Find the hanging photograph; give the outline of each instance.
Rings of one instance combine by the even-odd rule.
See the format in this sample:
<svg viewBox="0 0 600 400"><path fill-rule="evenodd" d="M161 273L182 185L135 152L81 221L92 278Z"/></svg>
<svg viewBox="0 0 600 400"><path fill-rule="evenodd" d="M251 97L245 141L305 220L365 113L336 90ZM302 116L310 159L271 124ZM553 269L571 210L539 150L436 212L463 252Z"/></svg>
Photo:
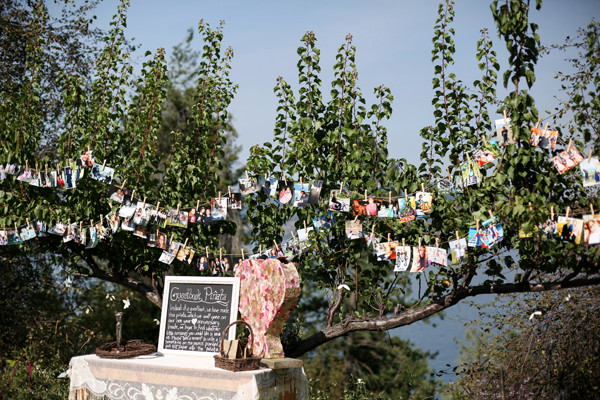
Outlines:
<svg viewBox="0 0 600 400"><path fill-rule="evenodd" d="M261 178L260 180L261 192L268 196L275 197L276 197L277 193L278 180L276 178L270 177L268 178Z"/></svg>
<svg viewBox="0 0 600 400"><path fill-rule="evenodd" d="M79 235L79 231L77 223L73 223L69 226L67 226L67 229L65 234L63 237L63 242L67 242L74 241Z"/></svg>
<svg viewBox="0 0 600 400"><path fill-rule="evenodd" d="M484 237L481 229L480 229L473 227L469 228L468 237L468 247L482 247L483 245L483 239Z"/></svg>
<svg viewBox="0 0 600 400"><path fill-rule="evenodd" d="M27 241L35 238L36 237L36 233L33 225L31 224L27 224L29 225L21 226L19 229L20 236L22 241Z"/></svg>
<svg viewBox="0 0 600 400"><path fill-rule="evenodd" d="M46 236L44 235L47 231L47 226L46 222L42 220L36 219L35 222L35 229L38 236Z"/></svg>
<svg viewBox="0 0 600 400"><path fill-rule="evenodd" d="M183 210L175 209L170 209L166 215L166 225L171 226L186 228L188 224L188 212ZM226 204L227 198L223 198L225 201L225 206ZM154 206L152 209L156 210ZM226 210L226 205L225 208Z"/></svg>
<svg viewBox="0 0 600 400"><path fill-rule="evenodd" d="M378 211L377 216L381 218L397 218L398 216L399 208L397 202L393 201L377 199L376 201L378 206Z"/></svg>
<svg viewBox="0 0 600 400"><path fill-rule="evenodd" d="M193 249L187 246L181 246L181 247L178 252L176 258L180 261L189 264L191 264L194 257L195 253Z"/></svg>
<svg viewBox="0 0 600 400"><path fill-rule="evenodd" d="M109 227L113 235L114 234L118 231L118 229L120 224L120 220L117 214L113 212L108 213L105 217L108 222Z"/></svg>
<svg viewBox="0 0 600 400"><path fill-rule="evenodd" d="M133 222L137 225L144 226L148 226L150 219L150 215L152 208L154 207L150 205L143 202L138 201L136 207L133 218Z"/></svg>
<svg viewBox="0 0 600 400"><path fill-rule="evenodd" d="M311 204L318 204L318 202L323 185L323 180L314 180L310 190L309 195L308 203Z"/></svg>
<svg viewBox="0 0 600 400"><path fill-rule="evenodd" d="M135 224L133 221L133 217L128 217L130 218L123 218L121 224L121 229L128 232L133 232L135 229Z"/></svg>
<svg viewBox="0 0 600 400"><path fill-rule="evenodd" d="M0 230L0 246L3 246L8 245L8 238L7 231L5 230Z"/></svg>
<svg viewBox="0 0 600 400"><path fill-rule="evenodd" d="M6 180L6 173L3 166L1 164L0 166L0 181L4 180L5 178Z"/></svg>
<svg viewBox="0 0 600 400"><path fill-rule="evenodd" d="M94 152L88 149L89 150L84 150L81 152L81 156L76 160L76 163L78 167L92 167L95 163L94 156Z"/></svg>
<svg viewBox="0 0 600 400"><path fill-rule="evenodd" d="M410 266L412 261L411 254L411 246L406 246L398 245L396 248L396 260L394 268L394 272L402 272L407 271Z"/></svg>
<svg viewBox="0 0 600 400"><path fill-rule="evenodd" d="M500 156L501 152L497 141L493 140L488 142L485 142L483 146L475 151L474 156L477 163L478 167L481 167L488 163L493 161Z"/></svg>
<svg viewBox="0 0 600 400"><path fill-rule="evenodd" d="M163 210L155 207L150 209L149 214L150 218L149 225L156 227L159 227L164 228L166 225L167 217L167 213Z"/></svg>
<svg viewBox="0 0 600 400"><path fill-rule="evenodd" d="M32 177L32 174L31 169L25 169L17 176L17 180L27 183L29 183Z"/></svg>
<svg viewBox="0 0 600 400"><path fill-rule="evenodd" d="M431 265L441 267L447 267L447 261L448 257L447 252L444 248L434 247L430 246L432 247L427 247L427 253L428 265Z"/></svg>
<svg viewBox="0 0 600 400"><path fill-rule="evenodd" d="M531 128L531 135L529 141L531 145L542 148L547 149L555 149L558 135L558 131L554 130L546 130L538 128Z"/></svg>
<svg viewBox="0 0 600 400"><path fill-rule="evenodd" d="M19 175L20 169L20 167L16 164L7 163L5 166L4 170L7 175Z"/></svg>
<svg viewBox="0 0 600 400"><path fill-rule="evenodd" d="M158 261L167 264L171 264L175 258L182 244L178 242L172 241L169 245L167 250L165 250L162 252L160 257Z"/></svg>
<svg viewBox="0 0 600 400"><path fill-rule="evenodd" d="M453 266L459 265L463 263L466 259L467 244L467 240L464 238L460 238L457 240L449 241L449 245L451 254L451 261Z"/></svg>
<svg viewBox="0 0 600 400"><path fill-rule="evenodd" d="M149 232L149 228L146 226L142 226L136 225L134 231L133 230L133 235L139 237L146 239L147 239L148 234Z"/></svg>
<svg viewBox="0 0 600 400"><path fill-rule="evenodd" d="M96 162L92 167L90 175L92 179L94 179L104 183L109 184L112 182L114 174L114 168L105 165L101 165Z"/></svg>
<svg viewBox="0 0 600 400"><path fill-rule="evenodd" d="M333 226L335 221L333 213L329 210L327 213L320 215L320 216L313 219L313 226L316 232L318 233L320 229L329 229Z"/></svg>
<svg viewBox="0 0 600 400"><path fill-rule="evenodd" d="M56 171L51 171L47 174L48 176L48 178L50 187L58 187L58 175Z"/></svg>
<svg viewBox="0 0 600 400"><path fill-rule="evenodd" d="M559 240L564 241L571 242L576 244L580 244L582 236L583 228L583 220L569 217L559 216L557 226L557 231Z"/></svg>
<svg viewBox="0 0 600 400"><path fill-rule="evenodd" d="M396 250L399 244L399 241L391 241L389 242L379 243L374 246L374 250L377 256L377 261L390 261L396 259Z"/></svg>
<svg viewBox="0 0 600 400"><path fill-rule="evenodd" d="M23 243L23 241L19 233L18 227L17 229L9 229L7 232L7 244L10 245L17 245Z"/></svg>
<svg viewBox="0 0 600 400"><path fill-rule="evenodd" d="M299 254L300 254L300 250L299 243L295 241L297 240L291 239L282 244L282 250L284 254L284 256L291 259L293 257Z"/></svg>
<svg viewBox="0 0 600 400"><path fill-rule="evenodd" d="M336 190L332 190L330 195L329 206L329 210L333 211L346 212L350 212L350 196L344 191Z"/></svg>
<svg viewBox="0 0 600 400"><path fill-rule="evenodd" d="M427 251L426 246L422 246L418 247L412 247L413 258L412 265L410 272L413 273L419 272L423 272L428 263L427 256Z"/></svg>
<svg viewBox="0 0 600 400"><path fill-rule="evenodd" d="M576 166L581 163L584 159L582 155L577 148L571 145L571 148L564 151L553 157L553 162L554 166L560 174L562 174L568 171Z"/></svg>
<svg viewBox="0 0 600 400"><path fill-rule="evenodd" d="M67 227L66 224L60 221L56 221L55 225L49 227L47 232L51 234L60 236L64 236Z"/></svg>
<svg viewBox="0 0 600 400"><path fill-rule="evenodd" d="M312 232L314 228L312 227L308 227L305 229L300 229L297 231L298 241L302 244L308 240L309 233L311 230Z"/></svg>
<svg viewBox="0 0 600 400"><path fill-rule="evenodd" d="M541 228L543 236L542 237L547 240L557 240L559 239L558 234L558 225L557 221L550 219L543 223L542 222Z"/></svg>
<svg viewBox="0 0 600 400"><path fill-rule="evenodd" d="M227 204L228 200L225 196L221 198L211 198L211 217L212 221L216 221L225 220L227 216Z"/></svg>
<svg viewBox="0 0 600 400"><path fill-rule="evenodd" d="M250 177L248 178L240 178L239 181L240 192L244 195L248 195L249 194L258 192L260 190L260 186L258 180L255 178Z"/></svg>
<svg viewBox="0 0 600 400"><path fill-rule="evenodd" d="M358 220L346 220L345 223L345 228L346 238L350 240L361 239L363 236L362 228L363 230L362 222Z"/></svg>
<svg viewBox="0 0 600 400"><path fill-rule="evenodd" d="M461 169L462 182L465 187L478 184L481 180L482 176L479 168L475 165L473 161L469 161L462 163L460 167Z"/></svg>
<svg viewBox="0 0 600 400"><path fill-rule="evenodd" d="M398 205L399 209L398 212L399 222L403 223L415 220L416 216L416 202L414 196L410 196L408 197L398 198Z"/></svg>
<svg viewBox="0 0 600 400"><path fill-rule="evenodd" d="M98 237L97 232L95 227L92 226L88 228L88 235L89 239L85 247L87 249L91 249L96 247L98 243Z"/></svg>
<svg viewBox="0 0 600 400"><path fill-rule="evenodd" d="M229 198L228 207L231 209L237 210L241 210L243 207L242 198L242 194L238 192L233 192L235 193L231 193L231 197Z"/></svg>
<svg viewBox="0 0 600 400"><path fill-rule="evenodd" d="M124 189L120 186L114 185L116 184L111 184L111 185L108 192L109 199L117 203L122 204L124 199L125 194L124 193Z"/></svg>
<svg viewBox="0 0 600 400"><path fill-rule="evenodd" d="M291 205L294 197L294 182L281 180L278 183L278 203L282 205Z"/></svg>
<svg viewBox="0 0 600 400"><path fill-rule="evenodd" d="M586 187L595 185L600 184L600 163L598 157L593 157L591 158L586 158L579 164L582 177L583 177L583 186Z"/></svg>
<svg viewBox="0 0 600 400"><path fill-rule="evenodd" d="M372 249L374 249L377 244L380 243L380 236L376 233L372 231L372 232L365 235L365 240L367 248Z"/></svg>
<svg viewBox="0 0 600 400"><path fill-rule="evenodd" d="M124 191L124 197L122 205L119 210L118 215L122 218L129 218L133 217L135 212L137 208L138 199L130 197L132 193L128 191Z"/></svg>
<svg viewBox="0 0 600 400"><path fill-rule="evenodd" d="M358 216L365 216L367 215L366 206L368 204L368 200L359 199L355 198L356 199L352 199L351 204L352 215L355 217Z"/></svg>
<svg viewBox="0 0 600 400"><path fill-rule="evenodd" d="M70 166L68 166L64 168L63 172L65 183L65 189L74 189L76 186L77 179L77 175Z"/></svg>
<svg viewBox="0 0 600 400"><path fill-rule="evenodd" d="M308 206L309 192L310 185L307 183L294 183L294 195L293 206L300 208Z"/></svg>
<svg viewBox="0 0 600 400"><path fill-rule="evenodd" d="M600 214L590 215L583 215L583 241L586 243L591 245L600 243Z"/></svg>
<svg viewBox="0 0 600 400"><path fill-rule="evenodd" d="M498 145L502 147L512 144L516 143L511 125L510 123L511 119L509 118L506 119L503 118L495 120L496 131L498 140Z"/></svg>
<svg viewBox="0 0 600 400"><path fill-rule="evenodd" d="M447 178L441 178L437 183L437 187L439 194L445 195L454 193L454 187L453 183L451 179L446 177Z"/></svg>
<svg viewBox="0 0 600 400"><path fill-rule="evenodd" d="M415 205L416 217L421 218L425 218L431 213L432 209L432 194L428 192L417 192L415 195Z"/></svg>

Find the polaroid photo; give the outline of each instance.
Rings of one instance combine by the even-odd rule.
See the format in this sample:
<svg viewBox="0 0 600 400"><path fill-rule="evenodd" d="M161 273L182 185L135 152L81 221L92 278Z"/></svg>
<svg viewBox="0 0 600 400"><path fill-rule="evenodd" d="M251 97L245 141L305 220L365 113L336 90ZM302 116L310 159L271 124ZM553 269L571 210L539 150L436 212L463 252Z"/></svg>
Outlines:
<svg viewBox="0 0 600 400"><path fill-rule="evenodd" d="M187 211L180 210L176 209L170 209L166 215L166 225L171 226L186 228L188 224L188 219L189 215ZM225 197L225 202L227 201Z"/></svg>
<svg viewBox="0 0 600 400"><path fill-rule="evenodd" d="M238 268L242 265L243 259L240 257L232 257L232 270L234 273L234 274L236 273Z"/></svg>
<svg viewBox="0 0 600 400"><path fill-rule="evenodd" d="M431 213L432 209L432 194L429 192L417 192L415 195L415 209L417 218L422 218L426 217Z"/></svg>
<svg viewBox="0 0 600 400"><path fill-rule="evenodd" d="M350 196L344 191L336 190L332 190L330 195L329 206L329 210L333 211L346 212L350 212Z"/></svg>
<svg viewBox="0 0 600 400"><path fill-rule="evenodd" d="M158 229L155 231L150 231L148 235L148 247L152 247L164 250L168 249L167 241L167 237L166 233L162 232L161 233Z"/></svg>
<svg viewBox="0 0 600 400"><path fill-rule="evenodd" d="M122 204L124 200L125 195L125 191L122 186L119 186L113 183L110 187L108 193L109 199L117 203Z"/></svg>
<svg viewBox="0 0 600 400"><path fill-rule="evenodd" d="M267 248L266 255L269 258L273 258L284 257L284 254L280 245L278 243L278 245L268 249Z"/></svg>
<svg viewBox="0 0 600 400"><path fill-rule="evenodd" d="M228 207L233 210L240 210L243 208L242 195L242 194L238 192L233 192L235 193L231 193L231 197L229 198Z"/></svg>
<svg viewBox="0 0 600 400"><path fill-rule="evenodd" d="M406 246L398 245L396 248L396 260L394 268L394 272L402 272L407 271L410 266L412 261L411 256L411 246Z"/></svg>
<svg viewBox="0 0 600 400"><path fill-rule="evenodd" d="M198 222L200 222L199 219L199 211L195 208L197 207L192 207L188 212L188 225L190 224L194 224Z"/></svg>
<svg viewBox="0 0 600 400"><path fill-rule="evenodd" d="M557 226L558 240L570 242L580 245L583 231L583 220L575 218L567 218L563 216L559 216Z"/></svg>
<svg viewBox="0 0 600 400"><path fill-rule="evenodd" d="M88 149L89 150L82 150L81 155L76 161L77 166L82 168L85 167L91 167L95 164L94 153L93 151Z"/></svg>
<svg viewBox="0 0 600 400"><path fill-rule="evenodd" d="M600 162L598 157L594 157L590 158L586 158L579 164L581 173L583 180L583 186L587 187L600 184Z"/></svg>
<svg viewBox="0 0 600 400"><path fill-rule="evenodd" d="M5 166L4 170L5 174L10 175L19 175L20 169L19 165L15 164L7 163Z"/></svg>
<svg viewBox="0 0 600 400"><path fill-rule="evenodd" d="M166 225L167 217L167 213L164 211L156 207L150 209L149 215L150 219L149 225L157 227L162 227L163 229Z"/></svg>
<svg viewBox="0 0 600 400"><path fill-rule="evenodd" d="M448 257L447 252L445 249L437 247L427 247L428 265L432 265L440 267L447 267L448 263L447 262Z"/></svg>
<svg viewBox="0 0 600 400"><path fill-rule="evenodd" d="M137 207L138 199L131 197L132 193L126 189L124 192L124 198L121 206L117 215L122 218L129 218L133 217L136 211Z"/></svg>
<svg viewBox="0 0 600 400"><path fill-rule="evenodd" d="M67 229L64 236L63 237L63 242L68 242L73 241L77 238L79 237L79 229L77 223L73 223L69 226L67 226Z"/></svg>
<svg viewBox="0 0 600 400"><path fill-rule="evenodd" d="M57 221L54 225L48 228L48 233L55 235L62 236L64 236L65 232L66 232L67 224L60 221Z"/></svg>
<svg viewBox="0 0 600 400"><path fill-rule="evenodd" d="M446 177L447 178L442 178L437 182L436 186L439 194L445 195L452 194L454 191L454 186L452 181L450 178Z"/></svg>
<svg viewBox="0 0 600 400"><path fill-rule="evenodd" d="M294 183L294 193L293 206L300 208L308 206L309 193L310 185L307 183Z"/></svg>
<svg viewBox="0 0 600 400"><path fill-rule="evenodd" d="M416 216L416 201L414 196L410 196L408 197L398 198L398 217L400 223L404 223L409 222L415 220Z"/></svg>
<svg viewBox="0 0 600 400"><path fill-rule="evenodd" d="M361 221L357 220L346 220L345 223L345 228L346 238L350 240L352 240L359 239L363 237L363 226Z"/></svg>
<svg viewBox="0 0 600 400"><path fill-rule="evenodd" d="M453 266L459 265L466 261L467 241L465 238L459 238L458 240L450 241L449 244L451 256L451 261Z"/></svg>
<svg viewBox="0 0 600 400"><path fill-rule="evenodd" d="M8 231L4 230L0 230L0 246L3 246L8 245Z"/></svg>
<svg viewBox="0 0 600 400"><path fill-rule="evenodd" d="M351 204L352 215L355 217L358 216L366 216L367 214L366 207L367 203L367 199L360 199L354 198L356 199L352 199Z"/></svg>
<svg viewBox="0 0 600 400"><path fill-rule="evenodd" d="M454 177L453 188L455 194L462 194L464 191L464 183L462 177L462 172L461 170L461 174L459 177L458 175Z"/></svg>
<svg viewBox="0 0 600 400"><path fill-rule="evenodd" d="M110 230L103 218L103 220L95 224L95 226L97 234L99 240L106 240L110 238L112 233L112 231Z"/></svg>
<svg viewBox="0 0 600 400"><path fill-rule="evenodd" d="M547 149L555 149L558 135L558 131L554 130L547 130L539 128L531 128L531 135L529 141L531 145L542 148Z"/></svg>
<svg viewBox="0 0 600 400"><path fill-rule="evenodd" d="M583 215L583 241L587 244L600 244L600 214L590 215Z"/></svg>
<svg viewBox="0 0 600 400"><path fill-rule="evenodd" d="M482 247L483 245L483 237L484 237L481 229L479 229L471 227L470 229L469 227L468 238L467 243L468 247Z"/></svg>
<svg viewBox="0 0 600 400"><path fill-rule="evenodd" d="M5 179L6 179L6 173L3 165L0 164L0 181L1 181Z"/></svg>
<svg viewBox="0 0 600 400"><path fill-rule="evenodd" d="M58 175L56 171L51 171L47 174L49 182L49 187L58 187Z"/></svg>
<svg viewBox="0 0 600 400"><path fill-rule="evenodd" d="M558 225L557 221L550 219L540 225L540 228L542 232L542 238L546 240L558 240Z"/></svg>
<svg viewBox="0 0 600 400"><path fill-rule="evenodd" d="M136 225L132 235L146 239L148 235L150 230L149 229L147 226Z"/></svg>
<svg viewBox="0 0 600 400"><path fill-rule="evenodd" d="M318 204L318 202L323 185L323 180L315 180L313 183L309 192L309 195L308 204Z"/></svg>
<svg viewBox="0 0 600 400"><path fill-rule="evenodd" d="M148 226L150 219L151 210L155 207L144 202L138 201L136 207L133 217L133 222L137 225L144 226Z"/></svg>
<svg viewBox="0 0 600 400"><path fill-rule="evenodd" d="M101 165L96 162L92 167L90 175L92 179L94 179L104 183L109 184L112 182L114 174L114 168L105 165Z"/></svg>
<svg viewBox="0 0 600 400"><path fill-rule="evenodd" d="M299 243L295 240L292 239L285 242L282 245L282 250L284 254L284 256L291 259L292 258L299 254L300 254L300 248Z"/></svg>
<svg viewBox="0 0 600 400"><path fill-rule="evenodd" d="M272 197L276 197L277 194L278 178L269 177L267 178L261 178L260 180L261 192L266 195Z"/></svg>
<svg viewBox="0 0 600 400"><path fill-rule="evenodd" d="M15 229L9 229L7 232L7 244L10 245L17 245L23 243L23 241L19 233L18 227L15 231Z"/></svg>
<svg viewBox="0 0 600 400"><path fill-rule="evenodd" d="M378 207L378 211L377 216L380 218L398 218L399 208L397 202L393 201L383 200L379 199L381 200L377 200Z"/></svg>
<svg viewBox="0 0 600 400"><path fill-rule="evenodd" d="M379 243L374 246L375 252L377 256L377 261L390 261L396 259L396 250L400 242L394 241L389 242Z"/></svg>
<svg viewBox="0 0 600 400"><path fill-rule="evenodd" d="M509 118L503 118L495 120L498 145L502 147L512 144L516 144L513 131L510 123L511 119Z"/></svg>
<svg viewBox="0 0 600 400"><path fill-rule="evenodd" d="M584 160L583 156L577 148L571 145L571 148L564 151L553 157L552 161L559 174L562 174L568 171L583 162Z"/></svg>
<svg viewBox="0 0 600 400"><path fill-rule="evenodd" d="M241 178L239 179L239 183L240 191L242 195L247 195L249 194L258 192L260 190L260 186L258 181L256 178L252 178L248 177L250 178Z"/></svg>
<svg viewBox="0 0 600 400"><path fill-rule="evenodd" d="M191 248L187 246L182 246L179 250L176 257L177 260L188 264L191 264L195 254L195 251Z"/></svg>
<svg viewBox="0 0 600 400"><path fill-rule="evenodd" d="M171 264L177 255L179 250L182 245L182 244L178 242L172 241L169 245L167 250L164 250L161 255L158 261L169 265Z"/></svg>
<svg viewBox="0 0 600 400"><path fill-rule="evenodd" d="M75 171L70 167L72 166L68 166L63 169L63 174L65 182L65 184L64 188L67 189L72 189L76 188L77 184L77 175Z"/></svg>
<svg viewBox="0 0 600 400"><path fill-rule="evenodd" d="M58 170L55 172L57 176L57 182L56 180L57 186L57 187L64 188L65 186L65 182L64 171L62 170Z"/></svg>
<svg viewBox="0 0 600 400"><path fill-rule="evenodd" d="M473 161L468 161L461 164L460 169L461 167L461 173L463 185L465 187L478 184L482 180L482 176L480 171Z"/></svg>
<svg viewBox="0 0 600 400"><path fill-rule="evenodd" d="M32 173L31 169L27 168L28 169L23 169L23 171L17 176L17 180L27 183L29 183L32 177Z"/></svg>
<svg viewBox="0 0 600 400"><path fill-rule="evenodd" d="M132 217L128 217L130 218L123 218L122 222L121 223L121 228L123 231L132 232L135 230L135 224Z"/></svg>
<svg viewBox="0 0 600 400"><path fill-rule="evenodd" d="M45 221L36 219L34 223L34 225L36 232L38 236L45 234L47 231L47 225Z"/></svg>
<svg viewBox="0 0 600 400"><path fill-rule="evenodd" d="M33 224L30 223L30 224L19 227L19 232L22 242L27 241L36 238L36 232Z"/></svg>
<svg viewBox="0 0 600 400"><path fill-rule="evenodd" d="M503 226L495 221L490 223L486 224L486 222L492 219L483 222L483 229L485 229L485 233L484 238L485 244L488 248L501 242L504 236Z"/></svg>
<svg viewBox="0 0 600 400"><path fill-rule="evenodd" d="M96 229L94 226L88 228L88 234L89 240L87 240L87 243L85 247L86 249L90 249L95 248L98 244L99 241Z"/></svg>
<svg viewBox="0 0 600 400"><path fill-rule="evenodd" d="M211 269L210 268L207 257L204 255L196 254L193 264L198 271L208 271Z"/></svg>
<svg viewBox="0 0 600 400"><path fill-rule="evenodd" d="M212 221L216 221L225 220L227 216L227 206L228 200L225 196L220 198L211 198L211 215Z"/></svg>
<svg viewBox="0 0 600 400"><path fill-rule="evenodd" d="M493 161L499 157L501 153L500 147L497 141L494 140L487 142L480 148L475 151L474 157L479 168Z"/></svg>
<svg viewBox="0 0 600 400"><path fill-rule="evenodd" d="M314 230L318 233L320 229L329 229L333 226L335 221L333 213L329 210L327 213L320 215L320 216L313 219L313 224Z"/></svg>
<svg viewBox="0 0 600 400"><path fill-rule="evenodd" d="M120 220L117 214L113 212L111 212L105 216L105 218L108 223L109 229L110 229L112 234L115 234L118 230L120 224Z"/></svg>
<svg viewBox="0 0 600 400"><path fill-rule="evenodd" d="M378 234L374 232L366 234L365 235L365 240L367 248L372 249L374 249L377 244L380 243L380 238Z"/></svg>
<svg viewBox="0 0 600 400"><path fill-rule="evenodd" d="M278 204L283 205L291 205L294 197L294 183L290 181L280 180L278 183L278 194L277 198L278 200Z"/></svg>
<svg viewBox="0 0 600 400"><path fill-rule="evenodd" d="M415 247L416 246L412 248L413 259L412 257L412 265L410 271L412 273L423 272L428 263L427 256L427 250L426 246Z"/></svg>
<svg viewBox="0 0 600 400"><path fill-rule="evenodd" d="M300 242L304 242L308 240L310 230L311 232L315 228L311 227L307 227L306 229L299 229L297 232L298 241Z"/></svg>

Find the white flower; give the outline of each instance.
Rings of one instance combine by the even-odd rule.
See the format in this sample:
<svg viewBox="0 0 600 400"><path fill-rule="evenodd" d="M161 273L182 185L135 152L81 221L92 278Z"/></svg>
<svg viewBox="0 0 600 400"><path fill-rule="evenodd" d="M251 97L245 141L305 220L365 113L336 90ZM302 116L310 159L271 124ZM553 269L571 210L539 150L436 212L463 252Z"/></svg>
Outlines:
<svg viewBox="0 0 600 400"><path fill-rule="evenodd" d="M92 311L94 310L88 305L87 305L83 307L83 311L84 310L86 314L88 314Z"/></svg>
<svg viewBox="0 0 600 400"><path fill-rule="evenodd" d="M130 307L130 300L127 298L123 300L124 305L124 309L126 309Z"/></svg>
<svg viewBox="0 0 600 400"><path fill-rule="evenodd" d="M565 301L570 301L571 297L571 296L569 293L566 297L565 295Z"/></svg>
<svg viewBox="0 0 600 400"><path fill-rule="evenodd" d="M542 314L542 312L540 311L536 311L534 312L529 316L529 320L535 319L533 318L536 316L541 316Z"/></svg>
<svg viewBox="0 0 600 400"><path fill-rule="evenodd" d="M357 381L358 384L362 384L363 382L364 381L360 378L358 378Z"/></svg>
<svg viewBox="0 0 600 400"><path fill-rule="evenodd" d="M160 321L159 320L155 318L154 321L156 324L156 325L160 325Z"/></svg>
<svg viewBox="0 0 600 400"><path fill-rule="evenodd" d="M343 289L347 289L346 290L350 291L350 289L348 285L344 284L340 284L337 289L339 290Z"/></svg>
<svg viewBox="0 0 600 400"><path fill-rule="evenodd" d="M64 280L64 284L66 288L71 288L72 286L72 280L69 275L69 277L68 277Z"/></svg>
<svg viewBox="0 0 600 400"><path fill-rule="evenodd" d="M106 298L107 299L111 301L114 301L115 299L115 298L114 294L110 293L107 293Z"/></svg>

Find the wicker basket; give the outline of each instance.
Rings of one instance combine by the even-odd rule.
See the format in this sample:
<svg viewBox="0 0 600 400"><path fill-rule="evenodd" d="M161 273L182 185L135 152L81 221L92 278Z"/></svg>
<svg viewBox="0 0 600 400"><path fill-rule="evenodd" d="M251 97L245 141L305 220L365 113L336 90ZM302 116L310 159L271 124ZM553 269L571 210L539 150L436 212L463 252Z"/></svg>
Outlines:
<svg viewBox="0 0 600 400"><path fill-rule="evenodd" d="M253 355L249 356L251 357L230 359L225 356L224 349L224 343L225 337L230 327L238 323L242 323L246 326L250 333L248 345L252 346L253 333L251 328L244 320L238 320L229 324L222 333L220 344L220 354L214 355L215 363L215 367L232 371L243 371L256 370L260 368L260 363L261 357L257 357Z"/></svg>

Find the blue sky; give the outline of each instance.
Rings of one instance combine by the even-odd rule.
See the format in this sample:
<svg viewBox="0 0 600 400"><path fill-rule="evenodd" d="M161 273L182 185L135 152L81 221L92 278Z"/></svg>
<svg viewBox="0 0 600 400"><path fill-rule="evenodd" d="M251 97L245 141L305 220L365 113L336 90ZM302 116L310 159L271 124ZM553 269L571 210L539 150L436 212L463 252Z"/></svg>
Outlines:
<svg viewBox="0 0 600 400"><path fill-rule="evenodd" d="M273 90L278 75L293 85L297 83L297 48L304 33L310 30L315 32L321 53L323 92L328 94L336 52L349 32L358 51L356 57L360 87L369 102L373 101L373 88L382 84L390 87L394 96L393 117L387 122L390 156L406 158L416 164L420 150L419 129L432 123L432 90L433 66L431 59L433 28L437 16L438 2L430 0L414 1L386 0L270 1L132 0L128 15L127 35L141 45L137 61L141 65L144 51L164 47L169 55L173 46L182 41L188 29L196 26L201 18L215 28L221 19L225 21L223 45L234 48L231 78L240 88L230 109L243 149L240 159L245 160L252 145L271 140L275 120L276 100ZM506 67L504 44L496 35L487 0L460 0L455 3L456 57L452 71L464 82L469 84L480 76L475 57L475 47L482 28L489 29L503 71ZM567 36L574 36L578 27L584 26L600 15L600 3L596 0L545 0L541 11L533 11L531 19L540 25L540 34L543 44L560 43ZM541 59L536 70L537 81L533 91L540 112L553 107L559 83L552 78L559 71L567 70L563 55L557 54ZM117 8L118 0L104 0L96 11L99 25L106 28ZM202 45L197 39L195 44L199 49ZM499 95L504 96L504 91L499 87Z"/></svg>

